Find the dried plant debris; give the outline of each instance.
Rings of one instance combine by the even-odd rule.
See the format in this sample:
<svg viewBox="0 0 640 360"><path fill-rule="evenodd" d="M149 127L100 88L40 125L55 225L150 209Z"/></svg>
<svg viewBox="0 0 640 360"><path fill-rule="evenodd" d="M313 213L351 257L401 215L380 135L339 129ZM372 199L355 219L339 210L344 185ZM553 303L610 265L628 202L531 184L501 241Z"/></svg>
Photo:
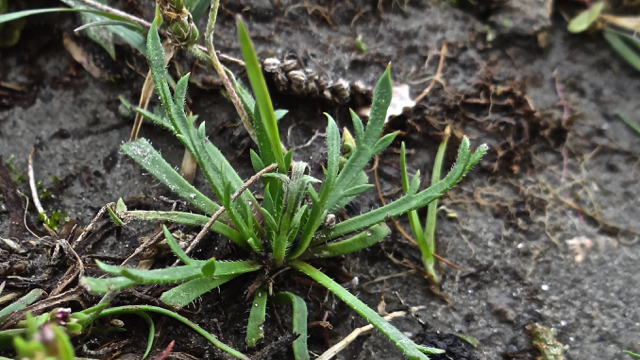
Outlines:
<svg viewBox="0 0 640 360"><path fill-rule="evenodd" d="M554 148L563 145L575 117L563 120L554 114L537 111L533 106L527 96L527 84L523 81L498 79L490 67L484 67L475 77L475 81L461 91L448 87L435 89L409 112L390 120L386 127L388 131L400 130L402 134L398 139L406 142L409 148L424 142L425 133L435 141L440 140L447 125L452 125L453 146L465 135L486 140L490 150L481 163L483 167L493 172L503 171L516 173L534 168L529 148L540 140ZM450 45L454 52L458 50L454 45Z"/></svg>
<svg viewBox="0 0 640 360"><path fill-rule="evenodd" d="M581 263L585 258L590 249L593 245L593 242L589 239L583 236L579 236L565 241L568 248L574 256L575 263Z"/></svg>
<svg viewBox="0 0 640 360"><path fill-rule="evenodd" d="M323 100L334 104L360 106L370 104L373 95L371 87L365 86L362 82L358 81L351 83L341 78L333 79L326 73L319 74L305 63L302 58L293 52L289 52L282 60L275 57L268 57L261 61L263 72L266 73L266 77L275 87L281 93L292 95L302 98L317 99Z"/></svg>
<svg viewBox="0 0 640 360"><path fill-rule="evenodd" d="M534 348L539 351L540 355L536 359L543 360L564 360L563 351L564 349L562 344L557 341L556 336L553 330L535 323L526 326L526 330L531 339Z"/></svg>
<svg viewBox="0 0 640 360"><path fill-rule="evenodd" d="M431 331L423 334L421 345L445 350L445 353L439 354L432 354L428 356L432 360L447 360L451 359L460 360L476 360L480 359L476 355L473 348L469 343L459 336L454 334L450 334Z"/></svg>

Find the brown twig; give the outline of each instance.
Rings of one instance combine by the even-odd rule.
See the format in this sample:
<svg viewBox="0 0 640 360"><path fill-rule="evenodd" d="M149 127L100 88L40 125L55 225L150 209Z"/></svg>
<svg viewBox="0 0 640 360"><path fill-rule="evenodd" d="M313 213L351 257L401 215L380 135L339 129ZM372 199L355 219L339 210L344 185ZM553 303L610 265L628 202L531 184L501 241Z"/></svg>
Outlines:
<svg viewBox="0 0 640 360"><path fill-rule="evenodd" d="M108 13L126 18L126 19L143 26L147 28L150 28L152 24L140 18L134 16L127 13L92 0L77 0L82 3L88 6L99 10Z"/></svg>
<svg viewBox="0 0 640 360"><path fill-rule="evenodd" d="M373 325L370 324L356 329L335 345L323 353L320 357L316 358L316 360L328 360L333 358L337 354L345 348L349 344L355 340L358 336L367 334L373 331L374 329ZM418 306L416 307L412 307L407 311L399 311L391 313L383 318L386 320L391 320L395 318L406 316L407 314L411 314L416 311L426 308L426 306Z"/></svg>
<svg viewBox="0 0 640 360"><path fill-rule="evenodd" d="M443 68L444 60L447 54L447 43L445 42L442 46L440 54L440 58L439 63L436 74L433 79L429 86L418 96L413 100L416 104L426 96L427 96L437 81L444 86L444 83L441 77L442 70Z"/></svg>
<svg viewBox="0 0 640 360"><path fill-rule="evenodd" d="M50 296L55 296L59 294L77 277L82 277L84 274L84 268L83 263L81 259L78 255L65 239L58 240L58 245L62 247L67 257L71 258L73 257L75 261L75 265L71 266L58 282L59 286L51 292ZM73 234L74 231L70 232Z"/></svg>
<svg viewBox="0 0 640 360"><path fill-rule="evenodd" d="M196 247L213 224L221 214L225 211L225 207L223 205L213 215L198 234L185 251L186 254L188 254ZM266 173L278 167L278 165L274 163L266 167L257 173L244 183L231 197L231 201L235 201L248 187L260 178ZM171 267L178 265L181 261L177 259Z"/></svg>

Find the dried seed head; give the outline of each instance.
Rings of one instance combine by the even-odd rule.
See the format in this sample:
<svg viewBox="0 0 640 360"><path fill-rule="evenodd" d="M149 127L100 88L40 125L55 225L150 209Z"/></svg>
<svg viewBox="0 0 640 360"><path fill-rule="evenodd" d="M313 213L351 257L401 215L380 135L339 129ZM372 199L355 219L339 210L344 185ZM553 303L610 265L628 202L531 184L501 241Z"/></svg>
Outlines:
<svg viewBox="0 0 640 360"><path fill-rule="evenodd" d="M336 216L333 214L328 214L325 219L324 222L324 226L329 228L333 228L335 226L336 220Z"/></svg>
<svg viewBox="0 0 640 360"><path fill-rule="evenodd" d="M334 98L333 97L329 89L325 89L320 93L320 97L325 100L330 101Z"/></svg>
<svg viewBox="0 0 640 360"><path fill-rule="evenodd" d="M298 56L299 55L297 55L293 53L288 53L285 57L282 64L282 70L286 73L291 72L289 71L299 70L303 68L303 66L302 62Z"/></svg>
<svg viewBox="0 0 640 360"><path fill-rule="evenodd" d="M282 62L278 59L273 57L271 58L267 58L262 61L263 69L265 72L270 73L276 73L278 70L281 63Z"/></svg>
<svg viewBox="0 0 640 360"><path fill-rule="evenodd" d="M304 72L300 70L293 70L287 74L291 83L291 89L294 93L299 94L304 94L306 89L307 78Z"/></svg>
<svg viewBox="0 0 640 360"><path fill-rule="evenodd" d="M274 79L277 88L279 92L284 92L288 89L289 85L289 80L285 74L281 71L280 71L275 74Z"/></svg>
<svg viewBox="0 0 640 360"><path fill-rule="evenodd" d="M329 77L325 74L324 74L322 75L321 75L317 82L318 87L320 91L323 91L329 88L331 83L331 81Z"/></svg>
<svg viewBox="0 0 640 360"><path fill-rule="evenodd" d="M364 84L360 81L356 81L351 85L351 89L352 93L357 94L363 94L366 92L366 88Z"/></svg>
<svg viewBox="0 0 640 360"><path fill-rule="evenodd" d="M305 68L304 71L305 74L309 82L314 81L318 78L317 74L314 70L309 68Z"/></svg>
<svg viewBox="0 0 640 360"><path fill-rule="evenodd" d="M350 92L350 86L348 82L341 78L339 80L332 84L330 88L331 92L335 97L335 100L340 104L344 104L348 102L350 95L349 90Z"/></svg>

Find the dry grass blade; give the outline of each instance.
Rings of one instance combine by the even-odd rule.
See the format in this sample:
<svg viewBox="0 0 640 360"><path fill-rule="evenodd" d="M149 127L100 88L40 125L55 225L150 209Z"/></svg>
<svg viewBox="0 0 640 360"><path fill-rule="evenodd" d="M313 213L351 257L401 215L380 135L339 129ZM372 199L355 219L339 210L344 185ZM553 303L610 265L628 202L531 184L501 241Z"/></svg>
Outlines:
<svg viewBox="0 0 640 360"><path fill-rule="evenodd" d="M371 333L374 329L373 325L368 325L356 329L335 345L333 346L316 359L317 360L329 360L331 359L344 349L359 336L364 335ZM391 313L389 315L382 317L386 320L391 320L395 318L401 317L412 314L414 312L426 308L426 306L416 306L418 307L413 307L408 311L399 311Z"/></svg>

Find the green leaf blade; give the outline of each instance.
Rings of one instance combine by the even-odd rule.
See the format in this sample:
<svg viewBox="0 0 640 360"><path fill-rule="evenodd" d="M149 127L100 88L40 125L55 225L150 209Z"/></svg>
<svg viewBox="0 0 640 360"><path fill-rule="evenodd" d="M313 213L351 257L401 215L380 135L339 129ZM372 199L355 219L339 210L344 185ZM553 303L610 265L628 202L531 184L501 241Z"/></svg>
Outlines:
<svg viewBox="0 0 640 360"><path fill-rule="evenodd" d="M260 65L251 41L243 21L239 16L236 21L240 45L251 86L255 95L261 118L264 124L264 128L280 172L285 173L289 170L284 167L282 148L279 136L276 118L270 96L262 73L262 69Z"/></svg>
<svg viewBox="0 0 640 360"><path fill-rule="evenodd" d="M251 348L256 346L258 341L264 337L264 333L263 329L266 311L267 293L267 289L265 285L262 285L255 291L248 323L247 328L246 342L247 346Z"/></svg>

